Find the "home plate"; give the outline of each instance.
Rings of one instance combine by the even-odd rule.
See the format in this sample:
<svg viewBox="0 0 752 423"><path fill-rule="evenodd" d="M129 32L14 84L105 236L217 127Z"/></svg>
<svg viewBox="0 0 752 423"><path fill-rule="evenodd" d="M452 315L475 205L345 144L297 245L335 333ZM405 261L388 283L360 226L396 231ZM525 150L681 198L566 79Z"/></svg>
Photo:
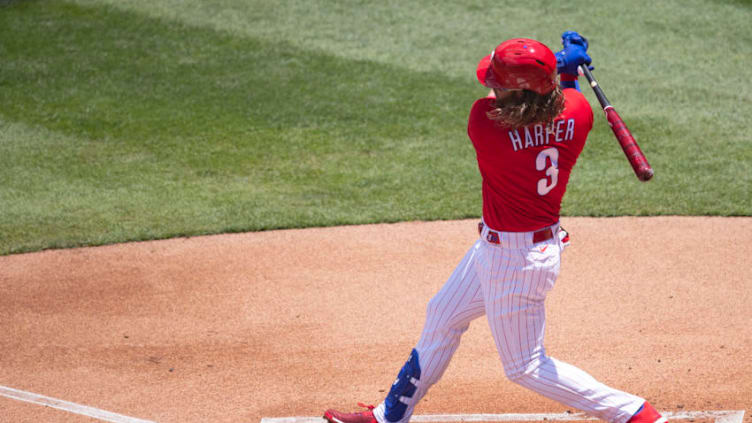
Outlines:
<svg viewBox="0 0 752 423"><path fill-rule="evenodd" d="M506 422L510 423L519 422L562 421L595 421L599 419L580 413L547 413L517 414L447 414L425 415L415 415L411 416L411 422L422 423L484 422ZM744 410L718 410L714 411L698 411L660 412L669 420L687 420L693 423L743 423ZM261 423L323 423L327 421L321 417L266 417L261 419Z"/></svg>

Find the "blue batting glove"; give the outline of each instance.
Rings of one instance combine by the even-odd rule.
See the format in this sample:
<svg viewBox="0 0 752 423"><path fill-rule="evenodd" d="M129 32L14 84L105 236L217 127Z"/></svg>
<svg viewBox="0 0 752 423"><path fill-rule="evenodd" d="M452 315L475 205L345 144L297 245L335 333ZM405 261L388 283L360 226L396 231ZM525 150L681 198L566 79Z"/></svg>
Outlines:
<svg viewBox="0 0 752 423"><path fill-rule="evenodd" d="M578 74L578 66L586 64L590 64L592 60L582 47L573 45L560 51L555 54L557 62L557 72L561 74L565 74L577 76Z"/></svg>
<svg viewBox="0 0 752 423"><path fill-rule="evenodd" d="M574 31L567 31L562 34L562 44L565 49L570 45L574 44L582 46L586 51L588 48L588 43L587 39L578 33Z"/></svg>

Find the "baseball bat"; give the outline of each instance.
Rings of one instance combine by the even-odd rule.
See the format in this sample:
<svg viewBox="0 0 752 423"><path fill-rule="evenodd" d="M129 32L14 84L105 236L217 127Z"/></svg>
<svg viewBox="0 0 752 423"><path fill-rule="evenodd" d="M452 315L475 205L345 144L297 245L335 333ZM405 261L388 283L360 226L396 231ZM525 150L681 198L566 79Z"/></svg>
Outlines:
<svg viewBox="0 0 752 423"><path fill-rule="evenodd" d="M622 119L608 100L600 86L590 71L587 66L578 66L587 79L596 96L602 107L608 122L624 153L639 180L645 182L653 178L654 172L633 136Z"/></svg>

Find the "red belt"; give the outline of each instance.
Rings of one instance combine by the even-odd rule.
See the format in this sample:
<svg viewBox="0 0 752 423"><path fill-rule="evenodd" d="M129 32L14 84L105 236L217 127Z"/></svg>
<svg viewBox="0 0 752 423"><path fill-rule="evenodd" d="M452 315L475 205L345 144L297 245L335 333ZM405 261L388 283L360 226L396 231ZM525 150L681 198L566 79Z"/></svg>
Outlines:
<svg viewBox="0 0 752 423"><path fill-rule="evenodd" d="M553 238L554 233L550 227L546 227L533 233L533 243L539 243ZM500 244L500 235L498 232L491 230L488 231L487 241L494 244ZM482 233L483 228L485 223L479 221L478 227L479 233Z"/></svg>

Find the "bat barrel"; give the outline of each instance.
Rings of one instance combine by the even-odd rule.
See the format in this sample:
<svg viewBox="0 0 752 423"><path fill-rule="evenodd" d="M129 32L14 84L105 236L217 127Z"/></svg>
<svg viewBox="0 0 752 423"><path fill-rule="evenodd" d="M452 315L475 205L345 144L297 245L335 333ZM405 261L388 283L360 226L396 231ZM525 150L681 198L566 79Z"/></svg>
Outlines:
<svg viewBox="0 0 752 423"><path fill-rule="evenodd" d="M654 173L645 156L641 149L621 118L613 107L607 107L605 111L608 122L632 168L639 180L644 182L649 180L653 177Z"/></svg>

